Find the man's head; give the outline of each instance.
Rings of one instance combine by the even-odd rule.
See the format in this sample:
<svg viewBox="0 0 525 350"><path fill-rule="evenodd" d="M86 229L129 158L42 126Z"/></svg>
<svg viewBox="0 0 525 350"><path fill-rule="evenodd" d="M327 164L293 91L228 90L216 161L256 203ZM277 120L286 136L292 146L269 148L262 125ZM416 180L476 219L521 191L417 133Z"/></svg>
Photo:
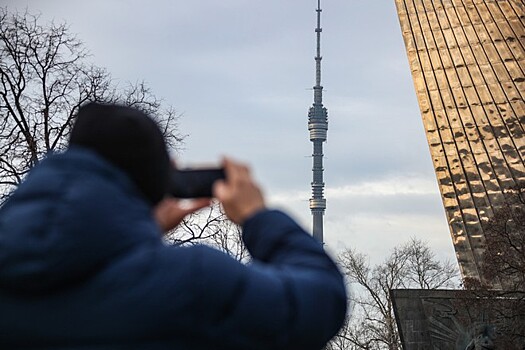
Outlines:
<svg viewBox="0 0 525 350"><path fill-rule="evenodd" d="M95 152L128 174L146 199L153 205L159 202L167 192L169 176L171 167L170 161L164 138L157 124L147 115L141 111L133 108L117 105L90 103L80 108L70 136L70 146L76 145L87 148Z"/></svg>

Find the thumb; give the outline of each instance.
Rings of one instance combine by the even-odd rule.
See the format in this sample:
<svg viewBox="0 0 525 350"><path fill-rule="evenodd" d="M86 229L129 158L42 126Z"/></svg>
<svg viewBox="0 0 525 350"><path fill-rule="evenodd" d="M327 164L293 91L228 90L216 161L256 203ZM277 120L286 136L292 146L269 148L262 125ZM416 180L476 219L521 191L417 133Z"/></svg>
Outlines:
<svg viewBox="0 0 525 350"><path fill-rule="evenodd" d="M221 200L225 197L226 193L226 184L223 180L219 180L215 182L213 186L213 193L214 197L220 200Z"/></svg>
<svg viewBox="0 0 525 350"><path fill-rule="evenodd" d="M184 209L186 212L186 214L190 214L196 211L205 207L209 206L211 203L210 199L204 198L202 199L200 199L194 200L190 206Z"/></svg>

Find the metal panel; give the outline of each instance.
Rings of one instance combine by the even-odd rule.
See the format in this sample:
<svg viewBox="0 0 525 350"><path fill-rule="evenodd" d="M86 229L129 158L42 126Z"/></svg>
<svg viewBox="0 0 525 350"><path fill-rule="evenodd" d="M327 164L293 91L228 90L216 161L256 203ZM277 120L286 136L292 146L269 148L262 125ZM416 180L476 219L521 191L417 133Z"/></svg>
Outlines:
<svg viewBox="0 0 525 350"><path fill-rule="evenodd" d="M403 35L429 147L459 263L464 277L481 278L480 269L481 257L484 247L484 236L481 221L492 215L494 208L502 205L505 199L504 190L525 181L525 73L525 12L525 3L514 0L448 0L444 1L416 0L396 0Z"/></svg>

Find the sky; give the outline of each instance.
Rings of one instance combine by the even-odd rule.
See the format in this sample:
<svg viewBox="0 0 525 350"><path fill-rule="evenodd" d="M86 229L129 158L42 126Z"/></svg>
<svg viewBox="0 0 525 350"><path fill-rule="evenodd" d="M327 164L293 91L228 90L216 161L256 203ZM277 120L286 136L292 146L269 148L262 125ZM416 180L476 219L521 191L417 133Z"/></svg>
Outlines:
<svg viewBox="0 0 525 350"><path fill-rule="evenodd" d="M223 154L249 163L271 206L285 210L306 228L311 230L311 216L308 203L312 178L312 148L307 128L307 112L313 101L313 86L315 82L315 52L316 0L151 0L147 1L131 0L3 0L9 9L41 13L42 21L66 22L91 53L91 62L109 71L117 83L145 81L155 95L174 107L182 116L180 123L181 131L188 136L179 158L181 164L218 164ZM392 248L414 237L427 242L441 259L456 259L427 144L402 38L394 0L322 0L322 41L324 102L329 118L328 140L324 147L327 208L324 233L326 246L334 254L344 248L353 248L369 255L372 263L382 262Z"/></svg>

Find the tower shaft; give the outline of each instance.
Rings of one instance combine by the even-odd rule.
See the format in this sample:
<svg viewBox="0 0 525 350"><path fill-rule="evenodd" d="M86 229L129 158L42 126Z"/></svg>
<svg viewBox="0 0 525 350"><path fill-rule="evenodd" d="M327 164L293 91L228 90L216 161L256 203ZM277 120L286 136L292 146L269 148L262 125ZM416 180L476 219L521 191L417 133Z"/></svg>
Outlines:
<svg viewBox="0 0 525 350"><path fill-rule="evenodd" d="M316 83L313 88L314 92L314 102L312 107L310 107L308 115L308 127L310 134L310 140L313 144L313 152L312 156L313 160L313 181L311 182L312 190L312 196L310 199L310 207L313 218L313 236L323 243L323 218L326 208L326 199L324 198L323 161L323 144L327 138L328 121L327 114L327 109L323 106L322 99L322 94L323 88L321 84L321 63L322 59L321 52L321 35L322 31L321 24L321 10L320 0L318 0L317 13L317 26L315 30L317 43L315 60L316 64Z"/></svg>

